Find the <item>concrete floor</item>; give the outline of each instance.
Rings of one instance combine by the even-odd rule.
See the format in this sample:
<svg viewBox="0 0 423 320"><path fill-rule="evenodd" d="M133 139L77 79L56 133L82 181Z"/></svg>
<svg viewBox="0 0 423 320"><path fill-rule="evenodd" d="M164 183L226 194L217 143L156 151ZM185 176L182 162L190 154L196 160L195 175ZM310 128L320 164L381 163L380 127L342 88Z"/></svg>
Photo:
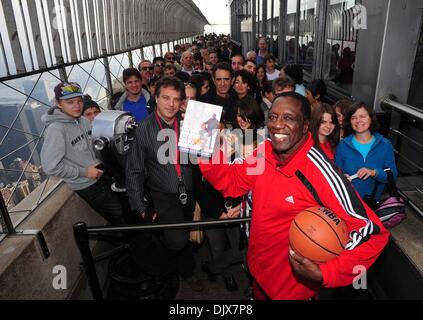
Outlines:
<svg viewBox="0 0 423 320"><path fill-rule="evenodd" d="M194 255L196 263L195 275L199 278L205 289L201 292L197 292L191 289L189 285L181 279L179 282L179 287L174 300L245 300L249 300L248 294L250 291L248 277L241 264L232 266L232 270L236 281L238 285L238 290L230 292L226 288L223 278L219 274L215 282L210 282L207 277L207 274L201 270L201 265L205 262L209 260L208 248L207 243L194 247ZM108 266L109 261L105 261L99 265L105 264L105 267L101 268L97 264L97 271L105 276L106 282L102 281L104 290L103 295L106 299L118 300L137 299L136 297L132 298L128 298L110 290L111 284L110 277L107 277L108 269L107 264ZM153 300L157 298L153 295L146 294L138 299L141 300ZM130 291L133 289L129 289L123 288L124 292L136 296L136 291ZM83 297L80 292L76 297L74 295L73 299L85 299L90 297ZM140 287L130 287L136 290ZM120 290L120 285L118 290Z"/></svg>
<svg viewBox="0 0 423 320"><path fill-rule="evenodd" d="M176 301L213 301L250 300L250 286L247 275L241 264L232 266L233 274L238 285L238 290L231 292L227 290L224 282L222 276L218 275L216 282L210 282L207 277L207 274L201 270L201 265L209 260L209 256L207 242L194 248L194 255L196 263L195 275L200 279L204 286L204 290L200 292L193 291L188 284L182 280L178 282L177 278L172 283L174 288L179 287L171 291ZM103 295L106 299L117 300L125 300L129 299L144 300L164 300L161 298L157 298L157 294L145 294L141 296L137 296L139 286L134 286L130 285L130 288L124 287L123 289L126 294L130 294L132 298L116 294L110 295L110 277L107 276L109 269L109 259L96 265L99 278L103 288ZM350 287L345 288L334 289L325 289L320 292L319 300L372 300L370 293L366 290L355 291ZM92 299L89 288L85 285L85 296L80 292L71 299ZM87 283L85 278L82 282ZM131 288L135 288L134 292ZM164 297L164 299L172 299ZM177 289L176 295L174 295Z"/></svg>
<svg viewBox="0 0 423 320"><path fill-rule="evenodd" d="M195 251L196 266L195 275L201 280L205 288L202 292L195 292L183 281L180 282L180 288L176 297L175 300L247 300L249 299L245 294L250 288L246 272L244 270L241 265L235 265L232 267L233 273L239 289L236 291L231 292L227 290L222 277L217 275L217 282L210 282L207 278L206 273L201 270L201 264L209 259L207 243L204 243L200 246L195 248L194 253Z"/></svg>

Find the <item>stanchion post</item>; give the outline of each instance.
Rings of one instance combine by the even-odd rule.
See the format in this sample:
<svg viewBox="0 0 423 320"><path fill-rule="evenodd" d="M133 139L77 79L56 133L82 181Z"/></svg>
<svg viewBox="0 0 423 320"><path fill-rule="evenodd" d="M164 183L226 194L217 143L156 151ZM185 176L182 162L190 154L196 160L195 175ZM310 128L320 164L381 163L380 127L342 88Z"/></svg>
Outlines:
<svg viewBox="0 0 423 320"><path fill-rule="evenodd" d="M94 261L91 250L89 244L89 240L87 228L86 224L82 222L77 223L73 226L74 232L74 236L80 251L86 273L91 290L93 298L96 300L103 300L103 297L96 270Z"/></svg>
<svg viewBox="0 0 423 320"><path fill-rule="evenodd" d="M11 235L16 233L13 223L11 219L5 202L3 197L1 193L0 194L0 224L2 228L4 233Z"/></svg>

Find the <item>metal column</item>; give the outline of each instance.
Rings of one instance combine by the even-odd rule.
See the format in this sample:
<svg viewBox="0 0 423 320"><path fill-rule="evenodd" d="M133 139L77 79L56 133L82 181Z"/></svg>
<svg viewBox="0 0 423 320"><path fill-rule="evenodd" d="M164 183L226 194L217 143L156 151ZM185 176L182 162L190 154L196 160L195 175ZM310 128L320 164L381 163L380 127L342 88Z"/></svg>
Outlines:
<svg viewBox="0 0 423 320"><path fill-rule="evenodd" d="M257 29L257 23L256 18L257 14L256 9L256 0L253 0L251 1L252 5L252 11L251 15L252 19L252 23L251 42L251 46L254 51L256 48Z"/></svg>
<svg viewBox="0 0 423 320"><path fill-rule="evenodd" d="M153 57L153 59L157 56L156 51L156 44L155 41L152 45Z"/></svg>
<svg viewBox="0 0 423 320"><path fill-rule="evenodd" d="M256 15L257 23L257 38L259 38L261 33L260 15L261 11L260 10L260 1L262 0L257 0L257 4L259 5L256 5L257 17ZM255 2L256 2L256 0L252 0Z"/></svg>
<svg viewBox="0 0 423 320"><path fill-rule="evenodd" d="M58 68L60 79L64 82L68 82L68 76L66 70L66 68L65 67L61 67L59 68Z"/></svg>
<svg viewBox="0 0 423 320"><path fill-rule="evenodd" d="M104 57L103 59L103 63L105 68L105 75L107 84L107 88L109 92L108 110L109 109L111 109L111 99L114 93L113 90L113 86L111 77L110 72L110 67L108 59L108 57Z"/></svg>
<svg viewBox="0 0 423 320"><path fill-rule="evenodd" d="M300 17L300 13L301 5L300 0L297 0L297 5L295 19L295 25L294 29L295 37L295 46L294 55L295 55L294 59L294 63L297 64L298 64L299 46L299 29Z"/></svg>
<svg viewBox="0 0 423 320"><path fill-rule="evenodd" d="M286 23L287 1L288 0L280 0L279 24L278 32L279 38L278 40L279 42L278 49L279 47L279 62L282 66L286 64L286 29L285 27Z"/></svg>
<svg viewBox="0 0 423 320"><path fill-rule="evenodd" d="M127 52L128 56L129 64L130 68L133 68L134 67L133 60L132 51L129 51Z"/></svg>
<svg viewBox="0 0 423 320"><path fill-rule="evenodd" d="M267 37L268 32L267 27L267 4L268 4L267 0L262 0L262 31L263 37Z"/></svg>
<svg viewBox="0 0 423 320"><path fill-rule="evenodd" d="M270 44L270 51L273 55L274 43L274 0L271 0L271 24L270 37L271 39Z"/></svg>
<svg viewBox="0 0 423 320"><path fill-rule="evenodd" d="M325 48L326 28L326 22L329 11L329 7L328 0L321 0L318 7L319 17L318 21L316 38L315 43L315 48L314 53L313 62L312 79L318 79L323 78L324 66L324 52Z"/></svg>

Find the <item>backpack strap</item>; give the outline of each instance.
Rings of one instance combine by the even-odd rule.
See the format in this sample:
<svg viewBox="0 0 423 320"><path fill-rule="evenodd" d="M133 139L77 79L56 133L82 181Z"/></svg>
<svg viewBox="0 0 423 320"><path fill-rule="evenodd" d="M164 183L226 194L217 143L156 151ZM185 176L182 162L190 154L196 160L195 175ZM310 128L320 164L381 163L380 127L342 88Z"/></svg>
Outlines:
<svg viewBox="0 0 423 320"><path fill-rule="evenodd" d="M375 179L374 187L372 192L370 196L372 201L374 201L377 190L377 188L379 184L380 183L376 180Z"/></svg>
<svg viewBox="0 0 423 320"><path fill-rule="evenodd" d="M383 170L386 172L388 179L387 184L389 195L395 197L400 197L400 195L396 186L396 183L395 183L392 171L390 168L387 168Z"/></svg>
<svg viewBox="0 0 423 320"><path fill-rule="evenodd" d="M392 171L390 168L385 168L384 170L387 175L387 185L388 191L390 196L395 197L400 197L400 195L396 186L396 183L395 183ZM375 184L373 190L371 194L371 199L374 199L377 191L377 187L379 186L380 182L376 181L375 180Z"/></svg>

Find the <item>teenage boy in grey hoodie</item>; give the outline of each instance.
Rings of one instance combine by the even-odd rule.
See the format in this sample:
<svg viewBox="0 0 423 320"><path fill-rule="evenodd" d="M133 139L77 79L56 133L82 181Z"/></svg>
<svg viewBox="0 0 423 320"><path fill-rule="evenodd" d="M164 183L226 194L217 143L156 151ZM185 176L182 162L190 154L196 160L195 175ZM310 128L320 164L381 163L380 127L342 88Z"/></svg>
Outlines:
<svg viewBox="0 0 423 320"><path fill-rule="evenodd" d="M103 176L104 172L97 167L100 163L94 152L91 137L91 126L90 121L81 116L83 108L83 94L80 86L76 83L59 83L55 88L56 106L52 108L41 118L46 127L43 146L41 152L41 161L44 172L49 175L61 178L96 211L112 224L123 224L123 212L119 197L109 188L113 181L110 177Z"/></svg>

